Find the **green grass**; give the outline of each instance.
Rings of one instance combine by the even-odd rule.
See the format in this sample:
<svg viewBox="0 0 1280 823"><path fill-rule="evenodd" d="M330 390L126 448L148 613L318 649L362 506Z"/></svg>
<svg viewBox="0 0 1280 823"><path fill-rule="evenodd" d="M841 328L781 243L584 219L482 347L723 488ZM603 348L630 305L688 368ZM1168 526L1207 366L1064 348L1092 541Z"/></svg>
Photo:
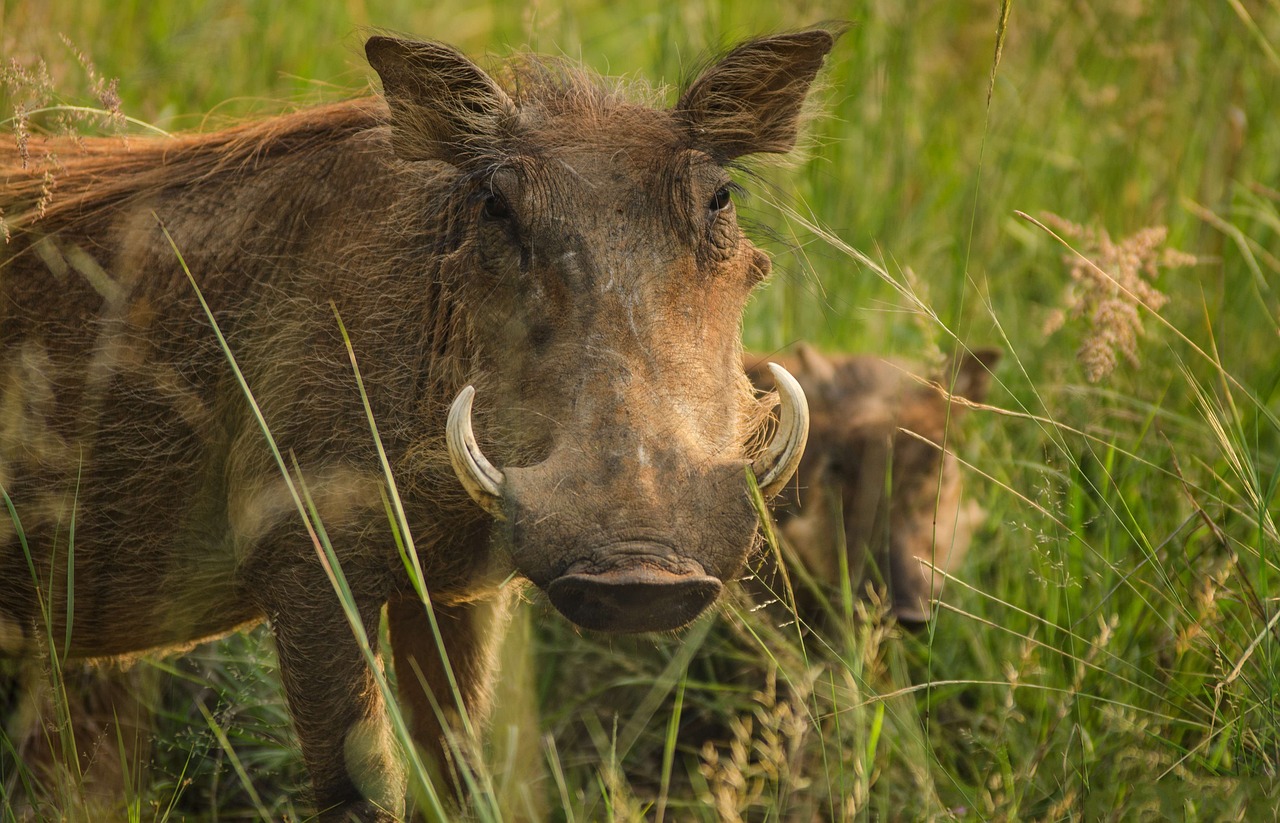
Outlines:
<svg viewBox="0 0 1280 823"><path fill-rule="evenodd" d="M924 357L959 344L1005 348L990 410L971 414L960 450L988 519L933 624L914 637L865 621L798 638L777 609L728 608L716 626L697 624L680 639L579 637L539 602L528 609L534 675L503 690L535 698L541 738L505 714L495 722L491 781L507 791L498 816L597 819L807 819L809 811L833 819L1274 819L1280 744L1276 497L1280 482L1280 125L1280 17L1271 3L1013 3L995 71L999 2L748 4L740 2L490 3L351 2L284 10L261 0L166 4L3 2L0 53L26 66L43 57L57 93L34 101L0 90L0 119L18 104L95 106L90 76L57 34L64 33L119 90L123 114L163 129L191 128L338 96L366 87L359 27L373 26L445 39L476 55L522 46L565 53L604 71L680 81L695 55L744 35L839 17L854 22L833 53L806 154L790 167L761 167L742 208L775 258L775 277L750 307L745 342L764 351L804 338L830 349ZM235 773L232 750L273 816L294 815L288 791L301 777L260 633L155 665L181 673L163 692L150 779L135 808L139 819L254 819L258 807ZM1042 217L1046 211L1124 239L1149 226L1168 227L1164 246L1198 256L1197 265L1164 268L1153 285L1170 298L1157 314L1141 309L1136 365L1122 358L1111 375L1091 384L1076 353L1101 333L1082 316L1045 335L1045 323L1065 304L1075 254L1055 236L1109 269L1105 255ZM518 766L539 776L531 790L503 778ZM0 768L15 767L12 749L0 743Z"/></svg>

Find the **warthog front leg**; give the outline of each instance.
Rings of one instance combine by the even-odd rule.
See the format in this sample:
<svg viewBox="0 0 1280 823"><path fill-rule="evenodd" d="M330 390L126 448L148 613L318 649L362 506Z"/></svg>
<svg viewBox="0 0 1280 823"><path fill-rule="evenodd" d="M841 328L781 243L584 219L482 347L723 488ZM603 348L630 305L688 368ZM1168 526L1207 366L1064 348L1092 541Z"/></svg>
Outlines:
<svg viewBox="0 0 1280 823"><path fill-rule="evenodd" d="M315 804L321 821L392 821L401 819L405 789L403 771L394 753L382 693L337 596L319 569L308 567L305 573L294 569L280 575L271 592L273 602L267 608L276 642L282 678L306 765L312 778ZM360 620L376 654L381 598L375 594L356 592ZM348 569L348 579L355 583L358 575Z"/></svg>
<svg viewBox="0 0 1280 823"><path fill-rule="evenodd" d="M509 619L513 586L492 599L451 606L434 606L434 612L452 678L437 645L425 605L414 597L388 604L388 618L400 699L412 735L438 785L450 786L460 800L463 786L462 770L476 765L464 760L474 754L477 741L467 731L477 732L484 726L489 714L497 650ZM463 723L459 702L466 712L469 723ZM464 762L457 762L456 755L463 754Z"/></svg>

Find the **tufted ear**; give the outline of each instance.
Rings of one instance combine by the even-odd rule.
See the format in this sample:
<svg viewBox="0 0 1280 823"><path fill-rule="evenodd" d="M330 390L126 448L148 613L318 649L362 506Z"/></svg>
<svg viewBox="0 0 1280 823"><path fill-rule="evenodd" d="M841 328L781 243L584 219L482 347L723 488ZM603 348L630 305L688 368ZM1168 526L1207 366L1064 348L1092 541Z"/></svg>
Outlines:
<svg viewBox="0 0 1280 823"><path fill-rule="evenodd" d="M820 28L796 33L760 38L739 45L704 72L683 94L673 113L687 125L693 145L723 163L750 153L784 153L794 148L804 101L816 75L839 33Z"/></svg>
<svg viewBox="0 0 1280 823"><path fill-rule="evenodd" d="M405 160L437 160L459 166L490 153L500 134L503 118L514 114L515 106L506 93L480 67L456 50L441 43L408 41L384 36L374 36L365 43L367 60L381 78L385 97L391 110L392 146L397 156Z"/></svg>

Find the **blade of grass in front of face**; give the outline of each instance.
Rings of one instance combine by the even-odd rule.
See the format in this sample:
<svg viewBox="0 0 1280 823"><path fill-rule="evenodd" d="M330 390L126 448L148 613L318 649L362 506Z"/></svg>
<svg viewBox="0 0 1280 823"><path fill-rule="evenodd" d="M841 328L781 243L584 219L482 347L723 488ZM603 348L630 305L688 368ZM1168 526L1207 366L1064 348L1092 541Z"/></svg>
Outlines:
<svg viewBox="0 0 1280 823"><path fill-rule="evenodd" d="M554 736L547 734L543 738L545 757L555 783L560 801L560 807L564 814L567 823L576 823L575 806L571 799L568 782L561 759L557 750Z"/></svg>

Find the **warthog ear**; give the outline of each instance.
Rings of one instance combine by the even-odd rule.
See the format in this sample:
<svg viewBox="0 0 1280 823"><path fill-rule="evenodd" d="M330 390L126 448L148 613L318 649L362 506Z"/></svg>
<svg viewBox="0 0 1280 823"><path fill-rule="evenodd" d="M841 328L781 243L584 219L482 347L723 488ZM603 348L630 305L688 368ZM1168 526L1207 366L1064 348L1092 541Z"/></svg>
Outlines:
<svg viewBox="0 0 1280 823"><path fill-rule="evenodd" d="M952 394L978 403L985 402L990 384L991 373L1002 357L1002 350L995 348L980 348L971 350L962 350L955 353L938 379L939 384L949 389Z"/></svg>
<svg viewBox="0 0 1280 823"><path fill-rule="evenodd" d="M690 132L694 145L723 162L751 153L786 153L795 146L804 100L817 73L840 32L820 29L761 38L741 44L705 71L684 93L675 108L675 115L684 120Z"/></svg>
<svg viewBox="0 0 1280 823"><path fill-rule="evenodd" d="M505 92L477 65L455 49L440 43L408 41L384 36L374 36L367 41L365 48L368 61L379 74L392 115L392 146L397 156L405 160L438 160L458 166L486 154L498 136L501 118L514 112L514 105Z"/></svg>
<svg viewBox="0 0 1280 823"><path fill-rule="evenodd" d="M801 341L797 347L797 353L805 371L817 381L826 384L834 383L836 376L836 367L828 358L808 343Z"/></svg>

